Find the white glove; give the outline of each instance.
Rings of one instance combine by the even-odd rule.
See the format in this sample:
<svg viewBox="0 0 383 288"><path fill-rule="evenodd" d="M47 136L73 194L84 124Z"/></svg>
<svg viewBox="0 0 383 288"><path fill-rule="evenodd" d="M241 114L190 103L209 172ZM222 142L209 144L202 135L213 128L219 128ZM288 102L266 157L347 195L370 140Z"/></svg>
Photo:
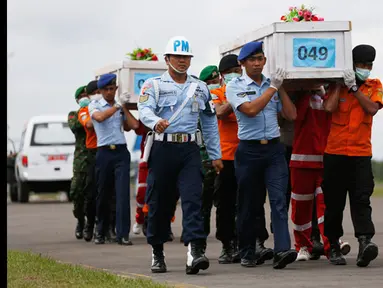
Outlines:
<svg viewBox="0 0 383 288"><path fill-rule="evenodd" d="M352 86L356 85L355 72L351 69L348 69L344 70L344 77L343 75L345 85L350 89Z"/></svg>
<svg viewBox="0 0 383 288"><path fill-rule="evenodd" d="M125 92L119 95L119 101L121 104L125 104L129 102L131 98L131 95L127 92Z"/></svg>
<svg viewBox="0 0 383 288"><path fill-rule="evenodd" d="M277 68L276 72L271 75L271 82L270 87L275 89L278 90L281 86L284 80L285 76L285 70L282 68Z"/></svg>

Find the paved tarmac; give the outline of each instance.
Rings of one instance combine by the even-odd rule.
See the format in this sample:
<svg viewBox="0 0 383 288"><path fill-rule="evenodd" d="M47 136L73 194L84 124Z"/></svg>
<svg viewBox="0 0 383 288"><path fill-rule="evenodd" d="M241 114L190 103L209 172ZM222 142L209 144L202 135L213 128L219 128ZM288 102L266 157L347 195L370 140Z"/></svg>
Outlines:
<svg viewBox="0 0 383 288"><path fill-rule="evenodd" d="M208 239L207 255L210 260L210 268L197 275L185 275L186 247L179 243L179 237L181 233L181 209L177 208L176 220L173 224L173 230L176 237L175 241L165 245L166 259L168 267L168 274L150 274L151 251L143 235L132 235L133 246L126 247L115 244L98 245L75 239L74 234L75 220L72 214L72 204L56 200L39 200L35 196L34 202L26 204L19 204L9 203L7 207L8 223L7 248L34 252L49 256L60 261L85 265L108 270L115 273L133 276L149 277L156 281L168 283L177 287L274 287L316 287L383 287L383 208L383 198L373 198L373 217L376 229L375 242L381 249L381 254L368 268L359 268L355 265L355 261L358 249L357 242L353 235L353 231L348 206L345 212L344 226L345 234L343 239L349 241L352 246L351 253L347 255L348 265L340 267L332 266L323 258L317 261L295 262L283 270L272 270L271 261L255 268L243 268L238 264L220 265L217 261L221 247L220 243L214 238L215 228ZM272 247L273 241L271 236L265 246ZM134 201L132 201L132 220L134 208ZM215 217L212 217L212 228L214 225ZM269 208L265 214L269 216Z"/></svg>

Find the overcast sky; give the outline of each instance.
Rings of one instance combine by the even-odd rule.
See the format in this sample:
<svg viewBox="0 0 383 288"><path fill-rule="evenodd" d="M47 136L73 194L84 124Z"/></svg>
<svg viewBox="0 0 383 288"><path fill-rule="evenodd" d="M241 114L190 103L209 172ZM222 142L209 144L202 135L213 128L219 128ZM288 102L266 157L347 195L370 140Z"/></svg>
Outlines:
<svg viewBox="0 0 383 288"><path fill-rule="evenodd" d="M74 92L80 85L85 85L94 78L94 70L107 64L122 60L125 54L138 46L146 48L150 47L160 55L164 50L168 39L173 36L182 35L188 38L195 56L192 61L191 72L198 75L202 67L219 63L218 46L246 33L280 20L281 15L287 12L289 6L299 5L304 2L279 0L267 1L241 0L234 1L222 0L194 0L190 1L164 0L129 1L125 0L68 0L64 1L40 0L8 0L8 112L9 136L15 139L20 138L22 127L30 117L41 114L67 113L78 107L74 100ZM315 11L327 21L352 20L352 38L353 46L363 43L373 45L377 51L377 55L372 76L383 79L383 33L382 0L372 0L365 2L354 0L328 0L312 1L308 0L303 3L317 8ZM383 110L374 117L373 133L372 137L374 158L383 160Z"/></svg>

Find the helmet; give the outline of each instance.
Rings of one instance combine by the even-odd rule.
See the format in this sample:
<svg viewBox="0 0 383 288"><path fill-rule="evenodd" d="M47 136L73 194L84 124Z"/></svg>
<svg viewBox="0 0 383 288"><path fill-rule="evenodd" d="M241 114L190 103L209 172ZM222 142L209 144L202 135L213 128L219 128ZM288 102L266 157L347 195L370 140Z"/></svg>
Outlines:
<svg viewBox="0 0 383 288"><path fill-rule="evenodd" d="M181 36L175 36L177 37L172 37L169 41L166 47L164 55L178 55L191 56L193 57L192 51L188 41L185 37Z"/></svg>

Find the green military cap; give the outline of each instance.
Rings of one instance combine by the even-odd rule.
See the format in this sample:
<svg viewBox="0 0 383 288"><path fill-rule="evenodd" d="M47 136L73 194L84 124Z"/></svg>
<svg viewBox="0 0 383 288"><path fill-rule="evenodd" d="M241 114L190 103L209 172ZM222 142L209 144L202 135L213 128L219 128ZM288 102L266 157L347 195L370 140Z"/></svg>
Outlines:
<svg viewBox="0 0 383 288"><path fill-rule="evenodd" d="M86 86L82 86L77 89L75 93L75 99L77 100L82 93L86 93L86 87L88 86L84 85Z"/></svg>
<svg viewBox="0 0 383 288"><path fill-rule="evenodd" d="M213 79L219 76L218 66L211 65L206 67L201 71L199 78L201 81L205 81Z"/></svg>

